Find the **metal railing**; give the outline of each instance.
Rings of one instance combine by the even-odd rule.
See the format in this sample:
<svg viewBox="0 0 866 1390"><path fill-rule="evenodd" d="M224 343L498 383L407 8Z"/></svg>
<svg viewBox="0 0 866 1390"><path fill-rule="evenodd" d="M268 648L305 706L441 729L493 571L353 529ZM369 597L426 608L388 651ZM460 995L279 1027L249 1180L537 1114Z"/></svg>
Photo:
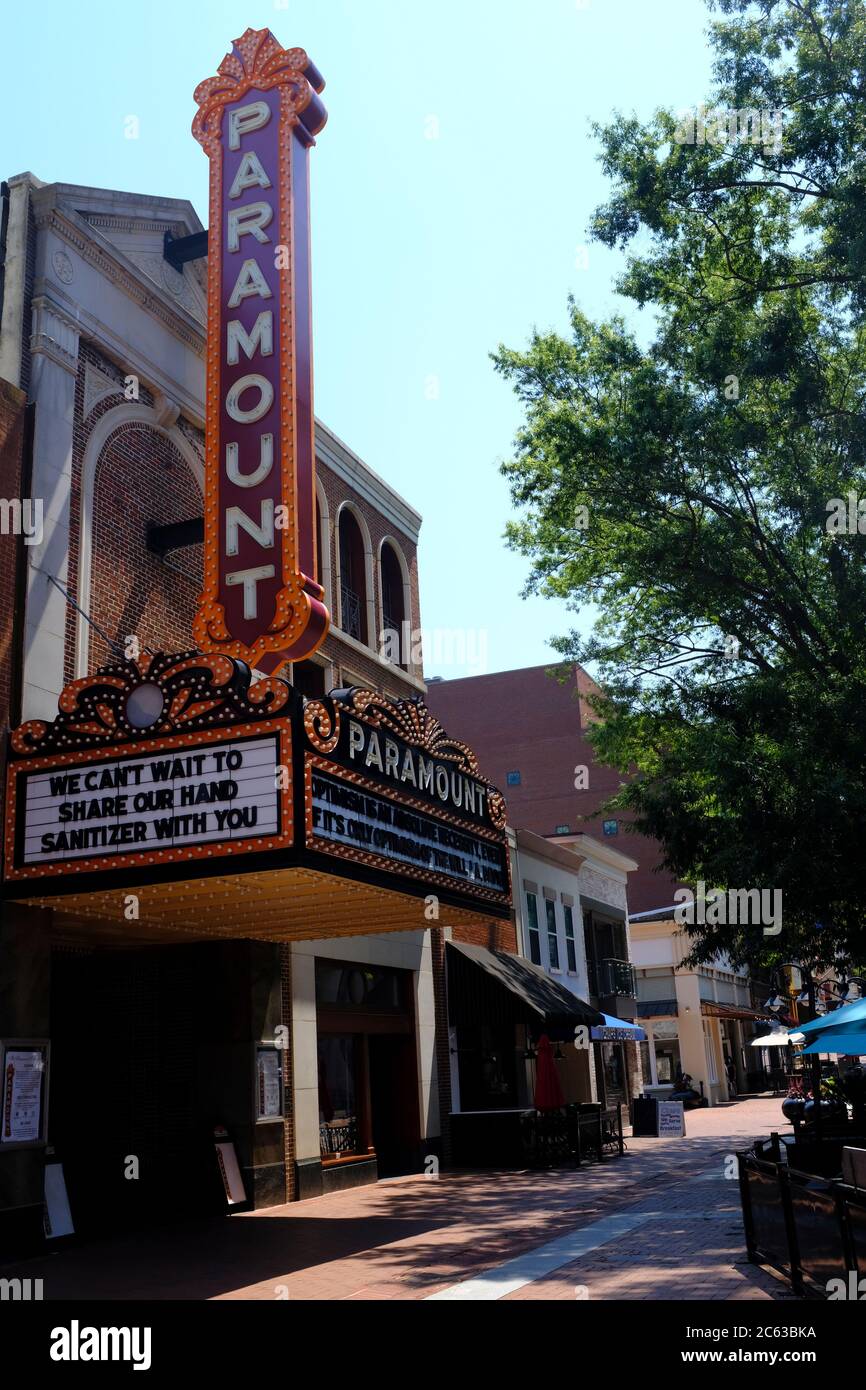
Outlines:
<svg viewBox="0 0 866 1390"><path fill-rule="evenodd" d="M359 595L345 585L341 583L341 630L357 640L362 642L361 609L361 603Z"/></svg>
<svg viewBox="0 0 866 1390"><path fill-rule="evenodd" d="M404 635L403 622L387 610L383 609L383 620L382 635L380 639L380 645L386 641L393 641L393 635L396 635L398 649L396 663L404 669L409 670L410 653L408 641L404 643Z"/></svg>
<svg viewBox="0 0 866 1390"><path fill-rule="evenodd" d="M619 1107L605 1108L597 1103L574 1103L552 1112L527 1111L522 1117L521 1132L524 1152L528 1166L549 1168L571 1164L578 1166L585 1160L601 1162L607 1157L622 1156L625 1148L622 1126L622 1115Z"/></svg>
<svg viewBox="0 0 866 1390"><path fill-rule="evenodd" d="M615 995L632 999L637 998L636 977L634 968L629 961L607 958L600 961L588 960L587 965L589 992L597 997Z"/></svg>
<svg viewBox="0 0 866 1390"><path fill-rule="evenodd" d="M775 1160L763 1147L737 1154L741 1201L748 1258L752 1263L767 1264L786 1276L795 1294L826 1299L852 1297L850 1290L866 1272L866 1191L832 1179L809 1173Z"/></svg>

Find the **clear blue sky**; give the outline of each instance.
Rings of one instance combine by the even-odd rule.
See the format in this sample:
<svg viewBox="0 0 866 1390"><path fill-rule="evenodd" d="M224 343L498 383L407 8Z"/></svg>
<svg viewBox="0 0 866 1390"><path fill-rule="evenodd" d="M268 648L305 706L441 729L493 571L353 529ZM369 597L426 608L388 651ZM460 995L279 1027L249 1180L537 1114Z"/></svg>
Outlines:
<svg viewBox="0 0 866 1390"><path fill-rule="evenodd" d="M657 106L692 108L707 94L711 64L702 0L439 0L435 5L392 0L151 0L145 5L46 0L11 7L3 17L6 61L0 95L3 177L29 169L41 178L189 199L207 220L207 160L190 133L195 85L213 74L232 40L247 27L270 27L285 46L304 46L324 75L329 121L312 156L316 413L422 513L421 584L423 629L468 629L486 634L488 670L540 664L552 658L546 639L574 624L563 604L519 598L527 562L506 550L501 536L511 504L497 462L507 456L519 416L516 401L487 358L500 341L519 347L533 327L565 327L568 291L594 316L624 307L611 292L620 257L590 244L586 269L576 267L591 211L607 194L588 123L617 109L647 115ZM426 673L453 677L467 672L433 652ZM132 114L141 121L138 140L125 139L124 122Z"/></svg>

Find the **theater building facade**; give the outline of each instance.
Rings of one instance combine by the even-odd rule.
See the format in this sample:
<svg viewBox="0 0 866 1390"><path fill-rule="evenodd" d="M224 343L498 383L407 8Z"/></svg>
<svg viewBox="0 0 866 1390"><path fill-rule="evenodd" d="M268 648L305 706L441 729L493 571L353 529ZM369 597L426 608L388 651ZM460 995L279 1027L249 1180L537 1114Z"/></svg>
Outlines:
<svg viewBox="0 0 866 1390"><path fill-rule="evenodd" d="M44 499L41 534L0 538L4 633L0 685L7 739L0 997L5 1094L0 1149L0 1230L13 1242L41 1233L46 1152L60 1162L77 1231L94 1231L176 1212L225 1210L226 1201L264 1206L423 1167L441 1156L450 1106L445 940L515 950L504 801L473 758L425 709L422 670L411 647L381 657L380 633L420 629L417 552L421 516L322 423L315 421L315 581L332 622L324 643L276 671L263 660L254 671L230 652L204 651L195 636L196 605L211 581L202 540L208 521L207 305L211 257L182 260L170 248L205 232L189 202L41 181L27 172L3 184L4 241L0 402L6 494Z"/></svg>

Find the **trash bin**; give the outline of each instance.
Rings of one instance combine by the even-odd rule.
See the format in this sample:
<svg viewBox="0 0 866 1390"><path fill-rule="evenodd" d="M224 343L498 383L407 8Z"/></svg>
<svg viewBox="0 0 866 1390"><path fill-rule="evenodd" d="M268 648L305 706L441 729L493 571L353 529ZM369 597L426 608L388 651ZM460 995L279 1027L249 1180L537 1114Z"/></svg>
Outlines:
<svg viewBox="0 0 866 1390"><path fill-rule="evenodd" d="M658 1099L647 1097L634 1098L633 1105L633 1137L657 1137L659 1124L658 1117Z"/></svg>

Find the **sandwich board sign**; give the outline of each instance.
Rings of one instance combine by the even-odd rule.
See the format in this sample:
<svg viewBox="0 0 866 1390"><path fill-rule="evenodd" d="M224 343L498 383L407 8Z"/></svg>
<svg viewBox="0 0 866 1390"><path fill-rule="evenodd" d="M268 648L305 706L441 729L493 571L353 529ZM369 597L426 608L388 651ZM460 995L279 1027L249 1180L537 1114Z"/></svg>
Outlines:
<svg viewBox="0 0 866 1390"><path fill-rule="evenodd" d="M657 1132L659 1137L685 1137L685 1129L684 1106L682 1101L659 1101L658 1106L658 1128Z"/></svg>

